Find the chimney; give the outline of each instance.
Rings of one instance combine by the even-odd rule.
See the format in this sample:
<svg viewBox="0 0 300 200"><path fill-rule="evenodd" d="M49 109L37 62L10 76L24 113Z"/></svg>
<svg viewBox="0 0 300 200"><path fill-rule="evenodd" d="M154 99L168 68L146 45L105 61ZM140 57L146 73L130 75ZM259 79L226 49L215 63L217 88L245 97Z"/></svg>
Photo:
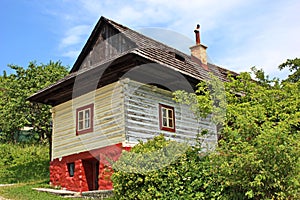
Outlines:
<svg viewBox="0 0 300 200"><path fill-rule="evenodd" d="M190 47L192 60L198 63L204 68L207 70L208 70L207 63L207 56L206 51L207 47L205 45L201 44L200 39L200 26L201 25L197 24L196 29L193 31L195 32L196 44L195 46Z"/></svg>

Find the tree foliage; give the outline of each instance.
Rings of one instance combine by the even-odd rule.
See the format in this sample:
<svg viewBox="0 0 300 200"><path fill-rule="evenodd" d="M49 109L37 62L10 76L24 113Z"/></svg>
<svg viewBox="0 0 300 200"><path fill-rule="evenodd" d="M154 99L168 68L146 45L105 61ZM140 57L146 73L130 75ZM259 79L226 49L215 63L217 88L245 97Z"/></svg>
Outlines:
<svg viewBox="0 0 300 200"><path fill-rule="evenodd" d="M51 115L49 106L30 102L25 100L30 96L39 90L46 87L65 76L68 71L66 67L62 66L60 62L53 62L51 61L47 64L38 64L34 62L30 62L27 68L25 68L15 65L10 65L8 66L16 72L8 75L4 70L2 77L1 75L0 78L0 141L5 142L16 142L16 137L21 130L25 127L29 127L34 128L32 132L37 134L35 139L41 142L45 142L49 139L51 139Z"/></svg>
<svg viewBox="0 0 300 200"><path fill-rule="evenodd" d="M249 73L242 73L236 77L229 76L230 81L223 84L225 90L218 88L222 83L215 83L216 79L200 84L196 94L188 94L184 92L175 92L175 98L178 102L190 105L192 109L200 118L210 114L216 114L220 137L219 144L215 152L205 156L199 156L199 149L192 147L188 149L169 165L157 170L142 174L136 173L145 159L144 149L163 149L156 143L171 143L158 138L133 148L132 152L125 153L117 163L116 172L113 176L116 197L122 199L222 199L300 199L300 95L299 82L292 83L287 81L281 83L276 79L271 80L260 70L252 69L257 78L254 82ZM165 156L155 156L155 162L160 162ZM224 112L224 103L227 103L225 116L218 114ZM137 152L142 154L137 158L133 154ZM224 90L225 95L219 93ZM135 165L137 159L139 165ZM132 169L130 172L125 169Z"/></svg>
<svg viewBox="0 0 300 200"><path fill-rule="evenodd" d="M215 182L221 186L222 196L231 199L239 198L243 199L247 198L252 199L298 199L300 196L300 147L299 143L300 135L300 113L299 82L295 83L279 83L276 79L272 80L268 80L266 76L259 76L257 81L252 80L249 73L242 73L240 76L225 84L226 88L227 105L226 119L223 124L220 143L218 150L218 154L211 155L211 159L218 167L212 171L219 175ZM255 74L262 71L254 70Z"/></svg>
<svg viewBox="0 0 300 200"><path fill-rule="evenodd" d="M283 63L280 66L279 64L279 69L281 70L285 68L288 68L290 72L292 72L285 81L292 82L299 82L300 80L300 58L296 58L294 59L287 59L287 61Z"/></svg>

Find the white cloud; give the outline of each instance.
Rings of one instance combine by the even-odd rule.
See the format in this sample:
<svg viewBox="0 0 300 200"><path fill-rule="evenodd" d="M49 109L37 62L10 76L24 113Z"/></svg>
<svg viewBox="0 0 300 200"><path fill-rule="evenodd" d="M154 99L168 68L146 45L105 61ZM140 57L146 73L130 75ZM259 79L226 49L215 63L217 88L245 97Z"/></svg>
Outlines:
<svg viewBox="0 0 300 200"><path fill-rule="evenodd" d="M73 1L67 0L63 3L68 9L64 12L62 20L67 24L64 36L61 40L60 47L69 52L69 48L72 47L74 52L79 51L88 36L91 32L94 25L101 15L105 16L134 29L138 29L142 27L154 27L165 28L186 36L189 39L194 40L194 36L193 29L197 23L201 23L201 41L209 47L208 51L210 59L215 63L233 70L244 71L249 71L250 67L255 65L263 68L268 73L275 76L281 76L276 67L288 58L299 57L300 50L299 37L300 31L298 9L300 6L300 2L296 0L277 1L259 0L248 1L236 0L218 1L220 0L180 1L158 0L134 0L128 1L118 0L114 1L104 0L87 0ZM70 3L73 9L69 8ZM67 54L72 55L76 58L75 54Z"/></svg>
<svg viewBox="0 0 300 200"><path fill-rule="evenodd" d="M282 72L278 71L278 65L286 60L285 59L299 57L300 51L300 40L298 39L300 31L299 23L300 19L299 15L296 14L300 4L295 1L287 1L287 3L281 4L282 3L273 4L273 7L266 6L262 9L266 12L258 12L249 20L233 20L235 25L230 29L233 39L229 36L225 36L226 38L230 38L231 44L223 45L224 49L224 53L217 58L218 64L222 63L229 67L229 66L234 67L239 71L249 71L251 66L256 66L264 69L266 73L277 77L284 78L288 75L286 71Z"/></svg>
<svg viewBox="0 0 300 200"><path fill-rule="evenodd" d="M78 25L80 26L76 26L67 31L64 38L63 37L60 44L60 48L65 48L70 46L75 45L79 43L82 43L83 37L84 36L88 35L91 31L91 27L86 25Z"/></svg>
<svg viewBox="0 0 300 200"><path fill-rule="evenodd" d="M63 54L64 57L73 58L75 58L79 55L80 51L75 51L69 50L71 51L68 51L64 53Z"/></svg>

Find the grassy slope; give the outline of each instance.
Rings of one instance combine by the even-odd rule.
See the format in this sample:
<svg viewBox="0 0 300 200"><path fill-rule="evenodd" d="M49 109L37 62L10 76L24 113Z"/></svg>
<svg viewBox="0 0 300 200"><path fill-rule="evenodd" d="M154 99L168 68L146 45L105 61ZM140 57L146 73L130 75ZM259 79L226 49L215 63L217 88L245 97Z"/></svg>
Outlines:
<svg viewBox="0 0 300 200"><path fill-rule="evenodd" d="M48 148L47 146L33 145L22 145L0 144L0 184L9 183L19 183L15 185L7 187L0 187L0 196L11 199L26 200L40 199L47 200L52 200L67 199L65 198L46 193L34 191L32 188L37 187L49 187L48 183L49 181L49 167Z"/></svg>
<svg viewBox="0 0 300 200"><path fill-rule="evenodd" d="M48 179L49 175L49 167L48 146L22 145L0 144L0 184L9 183L23 183L42 180Z"/></svg>
<svg viewBox="0 0 300 200"><path fill-rule="evenodd" d="M36 183L18 184L13 186L5 187L0 187L0 196L2 196L9 199L16 200L60 200L64 199L64 200L68 199L72 199L74 200L79 198L66 198L42 192L38 192L34 190L32 190L32 188L39 187L48 186L44 184L40 182L41 183Z"/></svg>

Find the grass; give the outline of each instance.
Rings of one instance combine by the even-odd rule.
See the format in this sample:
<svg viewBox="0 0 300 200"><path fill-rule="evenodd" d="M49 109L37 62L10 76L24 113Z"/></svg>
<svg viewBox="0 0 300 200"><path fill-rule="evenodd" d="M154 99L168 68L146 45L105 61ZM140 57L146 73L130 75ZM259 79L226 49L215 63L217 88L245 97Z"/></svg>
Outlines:
<svg viewBox="0 0 300 200"><path fill-rule="evenodd" d="M63 200L71 199L75 200L81 198L66 198L52 194L47 193L43 192L39 192L34 190L32 190L32 188L43 187L49 187L49 185L44 182L40 182L36 183L22 183L10 186L0 187L0 196L10 199L15 200L42 200Z"/></svg>
<svg viewBox="0 0 300 200"><path fill-rule="evenodd" d="M0 187L0 196L13 200L40 200L38 199L47 200L73 199L75 198L66 198L43 192L39 192L31 189L39 187L45 188L49 188L49 150L48 146L38 145L10 144L0 144L0 184L11 183L18 183L15 185Z"/></svg>
<svg viewBox="0 0 300 200"><path fill-rule="evenodd" d="M5 184L16 183L15 185L0 187L0 196L8 199L15 200L50 200L83 199L81 198L66 198L52 194L44 192L39 192L31 189L34 188L50 188L49 181L49 147L45 145L36 145L14 144L0 144L0 184ZM107 200L111 200L109 197Z"/></svg>
<svg viewBox="0 0 300 200"><path fill-rule="evenodd" d="M34 182L47 179L49 176L49 153L48 146L38 145L31 145L9 144L0 144L0 184L11 183L19 183Z"/></svg>

